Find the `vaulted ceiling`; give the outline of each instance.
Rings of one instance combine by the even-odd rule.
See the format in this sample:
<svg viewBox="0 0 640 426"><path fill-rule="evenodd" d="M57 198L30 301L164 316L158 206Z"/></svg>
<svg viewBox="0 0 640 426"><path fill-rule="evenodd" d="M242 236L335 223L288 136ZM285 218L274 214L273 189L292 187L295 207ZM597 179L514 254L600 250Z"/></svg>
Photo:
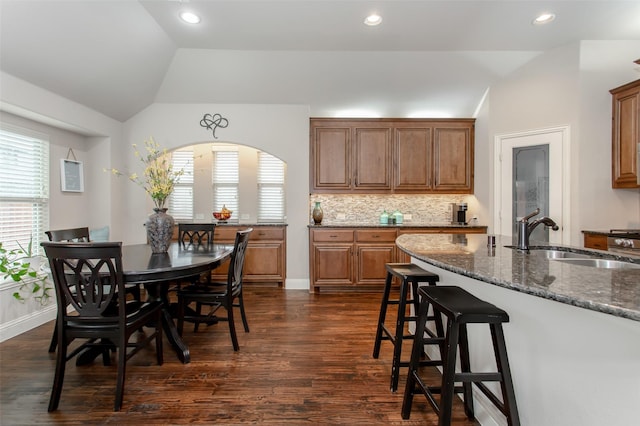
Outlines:
<svg viewBox="0 0 640 426"><path fill-rule="evenodd" d="M372 116L405 117L413 116L472 117L489 86L545 51L582 40L640 40L640 1L514 0L451 0L375 1L353 0L190 0L119 1L81 0L74 1L0 0L0 70L124 122L152 103L241 103L310 105L310 116ZM185 24L177 15L185 9L198 13L203 20L197 25ZM557 19L546 25L532 25L532 20L541 12L554 12ZM364 17L375 11L384 19L378 27L364 26Z"/></svg>

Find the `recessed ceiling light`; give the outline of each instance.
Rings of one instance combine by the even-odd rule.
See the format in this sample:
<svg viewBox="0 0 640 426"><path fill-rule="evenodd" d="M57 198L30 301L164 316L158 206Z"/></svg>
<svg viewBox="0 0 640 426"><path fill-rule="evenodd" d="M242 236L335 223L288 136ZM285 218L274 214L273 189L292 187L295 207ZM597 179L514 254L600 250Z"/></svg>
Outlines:
<svg viewBox="0 0 640 426"><path fill-rule="evenodd" d="M196 24L200 22L200 17L197 15L191 12L181 12L179 16L184 21L191 24Z"/></svg>
<svg viewBox="0 0 640 426"><path fill-rule="evenodd" d="M534 25L539 25L548 23L554 20L556 16L552 13L542 13L532 21Z"/></svg>
<svg viewBox="0 0 640 426"><path fill-rule="evenodd" d="M369 15L364 21L365 25L371 26L375 26L379 25L382 21L382 17L374 13L374 14Z"/></svg>

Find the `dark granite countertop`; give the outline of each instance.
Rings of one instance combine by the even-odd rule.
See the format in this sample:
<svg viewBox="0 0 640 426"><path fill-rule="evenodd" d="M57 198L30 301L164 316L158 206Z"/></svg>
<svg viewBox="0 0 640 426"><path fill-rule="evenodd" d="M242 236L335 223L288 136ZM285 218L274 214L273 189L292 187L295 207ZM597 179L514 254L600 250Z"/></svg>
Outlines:
<svg viewBox="0 0 640 426"><path fill-rule="evenodd" d="M232 222L228 222L220 223L214 219L208 222L203 220L183 221L179 223L213 223L217 226L232 226L236 227L241 226L241 227L250 226L288 226L288 223L278 222L268 222L262 223L250 222L244 223ZM175 220L176 227L180 221L176 221Z"/></svg>
<svg viewBox="0 0 640 426"><path fill-rule="evenodd" d="M492 250L487 247L487 236L476 234L405 234L397 238L396 243L400 249L415 258L440 268L484 282L531 295L640 322L640 269L604 269L586 266L579 266L548 259L531 249L531 253L524 253L504 246L515 244L512 237L496 236L496 247ZM582 249L573 247L544 244L550 248L577 252L603 258L627 261L640 264L640 257L615 255L604 251Z"/></svg>
<svg viewBox="0 0 640 426"><path fill-rule="evenodd" d="M611 232L611 230L583 230L580 232L585 233L601 235L609 235Z"/></svg>
<svg viewBox="0 0 640 426"><path fill-rule="evenodd" d="M468 229L481 229L486 231L487 226L475 225L453 224L449 222L437 223L439 222L431 222L427 223L421 222L405 222L401 224L382 224L374 222L324 222L320 225L310 224L307 226L310 228L315 228L319 229L324 228L364 228L362 227L371 228L445 228Z"/></svg>

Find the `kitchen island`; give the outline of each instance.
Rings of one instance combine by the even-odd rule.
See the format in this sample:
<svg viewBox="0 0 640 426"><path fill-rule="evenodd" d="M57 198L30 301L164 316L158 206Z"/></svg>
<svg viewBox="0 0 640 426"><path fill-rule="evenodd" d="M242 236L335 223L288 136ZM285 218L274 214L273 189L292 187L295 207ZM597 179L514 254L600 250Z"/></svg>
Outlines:
<svg viewBox="0 0 640 426"><path fill-rule="evenodd" d="M636 406L640 401L640 269L603 269L569 264L532 253L525 253L506 247L514 244L513 238L496 236L496 248L487 247L487 235L405 235L398 236L396 243L399 249L411 256L412 262L440 275L439 285L458 285L476 296L507 310L511 321L504 328L522 425L566 425L637 424ZM495 365L491 351L488 327L469 326L472 363L474 367ZM503 417L477 392L477 417L481 424L504 424ZM606 252L575 249L579 252L605 257L612 257ZM618 257L617 259L640 263L640 258Z"/></svg>

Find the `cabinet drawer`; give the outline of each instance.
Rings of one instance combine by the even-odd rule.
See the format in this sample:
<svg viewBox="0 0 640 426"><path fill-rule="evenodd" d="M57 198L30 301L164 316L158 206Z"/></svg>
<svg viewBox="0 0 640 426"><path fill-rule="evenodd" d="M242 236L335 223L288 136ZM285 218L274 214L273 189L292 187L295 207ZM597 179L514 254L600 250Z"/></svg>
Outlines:
<svg viewBox="0 0 640 426"><path fill-rule="evenodd" d="M361 242L395 242L397 237L397 233L395 229L385 229L375 230L356 230L356 241Z"/></svg>
<svg viewBox="0 0 640 426"><path fill-rule="evenodd" d="M284 240L284 229L276 227L266 227L262 228L255 228L251 234L250 239L253 240Z"/></svg>
<svg viewBox="0 0 640 426"><path fill-rule="evenodd" d="M221 226L216 226L215 231L214 238L214 242L227 242L229 241L234 242L237 231L241 228L237 227Z"/></svg>
<svg viewBox="0 0 640 426"><path fill-rule="evenodd" d="M584 248L590 248L602 250L608 250L608 243L606 235L593 234L589 233L584 233Z"/></svg>
<svg viewBox="0 0 640 426"><path fill-rule="evenodd" d="M313 230L313 241L318 242L353 242L354 238L352 230Z"/></svg>

